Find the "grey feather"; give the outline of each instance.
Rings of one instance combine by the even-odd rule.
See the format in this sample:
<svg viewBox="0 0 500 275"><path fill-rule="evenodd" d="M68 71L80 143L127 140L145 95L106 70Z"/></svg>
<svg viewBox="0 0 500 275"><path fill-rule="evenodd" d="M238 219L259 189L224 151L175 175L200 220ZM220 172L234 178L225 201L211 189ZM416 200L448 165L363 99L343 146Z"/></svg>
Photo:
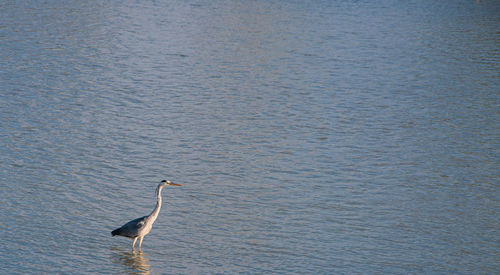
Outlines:
<svg viewBox="0 0 500 275"><path fill-rule="evenodd" d="M118 235L130 238L134 238L138 236L140 228L141 229L146 224L146 220L149 216L144 216L139 218L138 218L131 221L127 223L121 227L117 229L112 232L112 236Z"/></svg>

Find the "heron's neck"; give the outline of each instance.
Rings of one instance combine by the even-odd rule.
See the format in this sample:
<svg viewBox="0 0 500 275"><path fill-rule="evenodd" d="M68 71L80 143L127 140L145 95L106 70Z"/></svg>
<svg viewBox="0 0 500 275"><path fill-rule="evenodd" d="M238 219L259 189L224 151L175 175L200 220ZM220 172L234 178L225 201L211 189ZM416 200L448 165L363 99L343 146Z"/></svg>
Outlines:
<svg viewBox="0 0 500 275"><path fill-rule="evenodd" d="M162 200L161 193L163 186L159 185L157 188L156 192L157 196L157 201L156 206L153 211L150 215L150 219L152 219L152 221L155 221L160 211L161 206L162 204Z"/></svg>

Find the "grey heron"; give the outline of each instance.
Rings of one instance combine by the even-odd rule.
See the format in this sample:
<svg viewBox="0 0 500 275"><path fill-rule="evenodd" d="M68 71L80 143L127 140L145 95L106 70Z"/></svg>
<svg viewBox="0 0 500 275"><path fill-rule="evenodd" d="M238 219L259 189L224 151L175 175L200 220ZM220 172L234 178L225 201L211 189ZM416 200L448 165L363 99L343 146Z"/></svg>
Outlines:
<svg viewBox="0 0 500 275"><path fill-rule="evenodd" d="M111 234L113 236L117 235L127 237L133 239L132 249L135 249L135 244L138 238L139 240L139 248L140 250L144 236L148 234L151 230L153 224L157 218L162 204L162 199L161 194L162 188L168 185L173 186L181 186L181 184L174 183L167 180L162 180L160 184L156 188L157 201L156 206L153 211L149 215L145 216L135 219L112 231Z"/></svg>

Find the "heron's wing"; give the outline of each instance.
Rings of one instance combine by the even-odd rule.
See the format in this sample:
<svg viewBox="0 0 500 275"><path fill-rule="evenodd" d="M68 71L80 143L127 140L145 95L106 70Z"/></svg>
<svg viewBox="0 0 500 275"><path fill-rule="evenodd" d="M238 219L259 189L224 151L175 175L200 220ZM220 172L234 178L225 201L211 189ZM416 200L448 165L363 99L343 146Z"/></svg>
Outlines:
<svg viewBox="0 0 500 275"><path fill-rule="evenodd" d="M131 221L122 226L121 228L117 229L117 235L125 236L128 237L132 238L137 237L138 234L141 228L145 226L146 222L147 216L143 216L145 217L138 218Z"/></svg>

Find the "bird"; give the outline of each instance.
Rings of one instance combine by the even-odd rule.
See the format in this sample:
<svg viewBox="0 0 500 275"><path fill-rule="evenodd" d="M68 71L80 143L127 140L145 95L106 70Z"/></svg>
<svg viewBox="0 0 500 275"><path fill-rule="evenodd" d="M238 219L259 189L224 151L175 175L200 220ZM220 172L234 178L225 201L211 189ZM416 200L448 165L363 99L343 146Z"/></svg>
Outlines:
<svg viewBox="0 0 500 275"><path fill-rule="evenodd" d="M153 223L155 222L159 214L162 203L161 190L166 186L183 186L180 184L174 183L168 180L162 180L156 189L157 201L156 206L152 212L148 215L138 218L128 222L119 228L116 229L111 232L111 236L121 236L133 239L132 248L135 251L135 244L138 238L139 240L139 250L143 250L141 249L142 243L144 236L148 234L151 231Z"/></svg>

